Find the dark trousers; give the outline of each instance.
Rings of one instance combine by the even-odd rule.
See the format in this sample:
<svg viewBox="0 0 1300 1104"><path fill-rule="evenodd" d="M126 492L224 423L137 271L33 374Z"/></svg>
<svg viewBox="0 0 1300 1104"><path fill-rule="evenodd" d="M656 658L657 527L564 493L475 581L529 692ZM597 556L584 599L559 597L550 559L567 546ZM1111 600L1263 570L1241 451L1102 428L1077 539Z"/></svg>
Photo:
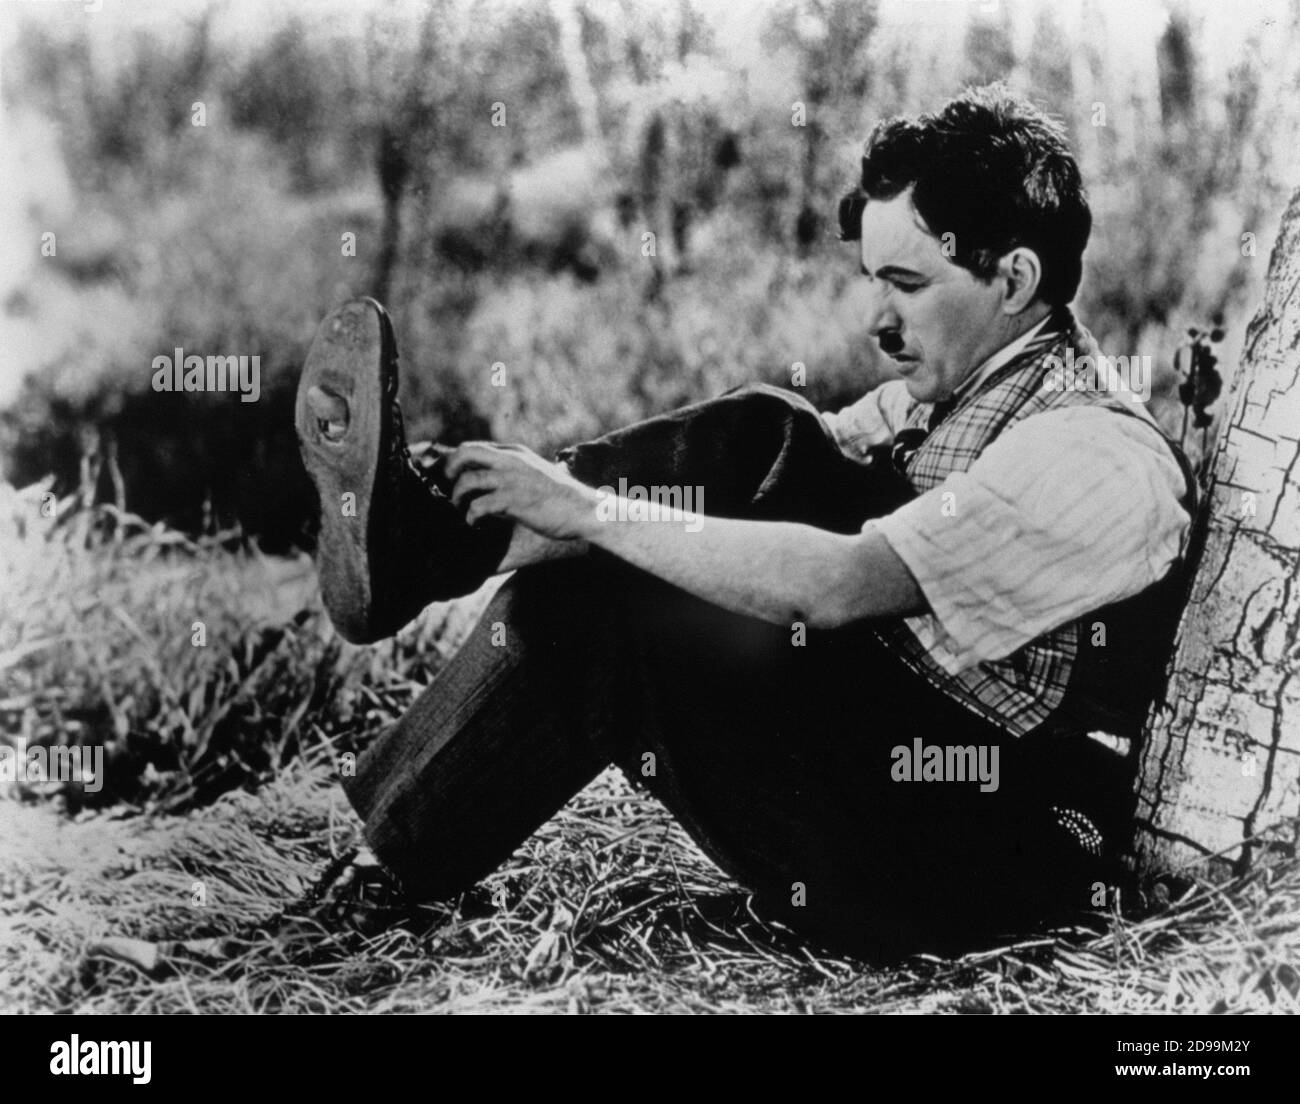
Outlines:
<svg viewBox="0 0 1300 1104"><path fill-rule="evenodd" d="M1048 811L1063 799L1079 806L1081 773L1062 750L1007 736L916 676L879 642L868 621L832 632L802 631L730 613L595 552L585 558L528 568L504 583L464 646L413 706L364 753L346 787L378 856L414 895L433 900L454 895L490 872L602 769L613 762L660 798L707 854L755 894L757 907L824 940L869 952L964 943L1050 916L1061 907L1086 907L1095 871ZM913 492L889 465L863 465L842 455L811 406L783 390L753 386L621 430L563 453L575 475L591 485L703 486L708 515L796 521L846 533L896 507ZM999 787L984 793L977 782L894 782L892 748L925 743L998 748Z"/></svg>

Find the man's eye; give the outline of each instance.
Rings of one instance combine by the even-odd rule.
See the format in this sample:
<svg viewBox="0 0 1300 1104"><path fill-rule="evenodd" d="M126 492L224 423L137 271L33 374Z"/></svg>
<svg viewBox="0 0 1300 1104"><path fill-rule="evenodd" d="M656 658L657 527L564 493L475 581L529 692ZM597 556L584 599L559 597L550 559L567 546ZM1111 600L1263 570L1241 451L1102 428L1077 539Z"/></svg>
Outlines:
<svg viewBox="0 0 1300 1104"><path fill-rule="evenodd" d="M925 285L922 283L905 283L896 281L894 285L899 291L908 294L916 292L922 289Z"/></svg>

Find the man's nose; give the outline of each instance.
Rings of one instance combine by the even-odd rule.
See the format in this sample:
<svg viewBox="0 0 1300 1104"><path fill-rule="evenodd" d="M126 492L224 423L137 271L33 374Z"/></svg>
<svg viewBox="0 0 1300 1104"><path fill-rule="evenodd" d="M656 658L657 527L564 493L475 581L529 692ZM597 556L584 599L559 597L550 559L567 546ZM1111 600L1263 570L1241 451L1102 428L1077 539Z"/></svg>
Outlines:
<svg viewBox="0 0 1300 1104"><path fill-rule="evenodd" d="M902 321L894 307L893 301L887 290L874 288L868 291L867 320L867 327L872 336L879 339L884 333L901 329Z"/></svg>

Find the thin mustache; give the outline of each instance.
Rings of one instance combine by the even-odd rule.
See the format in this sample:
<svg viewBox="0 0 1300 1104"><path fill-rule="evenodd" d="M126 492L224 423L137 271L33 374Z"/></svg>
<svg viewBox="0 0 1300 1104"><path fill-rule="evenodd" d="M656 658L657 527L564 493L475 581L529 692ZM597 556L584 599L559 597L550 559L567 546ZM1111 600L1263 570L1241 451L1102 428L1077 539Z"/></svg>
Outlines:
<svg viewBox="0 0 1300 1104"><path fill-rule="evenodd" d="M893 355L903 352L906 343L896 331L887 331L878 338L878 344L882 352L887 355Z"/></svg>

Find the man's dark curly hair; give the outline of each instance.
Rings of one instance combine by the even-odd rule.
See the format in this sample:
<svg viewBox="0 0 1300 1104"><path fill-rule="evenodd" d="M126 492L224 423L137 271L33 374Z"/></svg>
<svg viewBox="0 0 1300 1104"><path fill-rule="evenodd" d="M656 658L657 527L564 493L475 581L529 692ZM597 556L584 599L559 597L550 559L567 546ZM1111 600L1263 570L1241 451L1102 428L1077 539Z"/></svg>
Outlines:
<svg viewBox="0 0 1300 1104"><path fill-rule="evenodd" d="M1019 245L1035 250L1043 266L1038 296L1052 306L1068 304L1075 295L1081 278L1082 255L1091 230L1091 215L1079 169L1061 125L1030 103L1014 96L999 84L966 91L936 112L913 119L895 118L878 123L866 142L860 187L839 201L840 240L859 240L862 214L869 200L888 200L911 188L911 202L929 232L937 238L952 232L952 261L985 281L993 278L999 258Z"/></svg>

